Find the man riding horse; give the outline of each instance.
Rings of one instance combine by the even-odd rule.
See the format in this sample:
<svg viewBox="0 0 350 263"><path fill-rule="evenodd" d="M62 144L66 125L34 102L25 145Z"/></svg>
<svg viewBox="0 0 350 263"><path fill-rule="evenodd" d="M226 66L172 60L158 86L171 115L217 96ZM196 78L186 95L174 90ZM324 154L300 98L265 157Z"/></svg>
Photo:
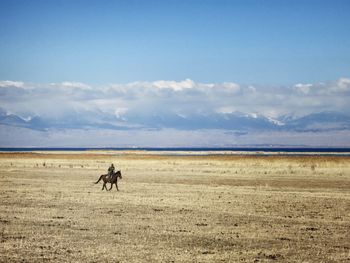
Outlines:
<svg viewBox="0 0 350 263"><path fill-rule="evenodd" d="M104 183L103 184L102 190L105 189L107 190L106 184L109 183L111 183L109 190L111 190L114 183L116 185L116 189L119 191L117 183L118 179L118 178L122 179L122 176L121 171L119 171L115 172L115 168L113 164L113 162L108 169L108 170L107 174L105 174L101 175L97 182L94 183L96 184L101 180L103 180Z"/></svg>
<svg viewBox="0 0 350 263"><path fill-rule="evenodd" d="M108 173L107 174L110 178L113 177L113 176L115 172L115 168L113 164L113 162L110 167L108 169Z"/></svg>
<svg viewBox="0 0 350 263"><path fill-rule="evenodd" d="M119 191L117 181L118 183L118 178L122 179L122 175L120 171L118 171L114 173L112 177L111 177L106 174L102 174L99 178L97 182L95 182L95 184L99 183L99 181L103 180L103 185L102 190L106 189L107 190L106 184L109 183L111 183L111 185L108 191L112 189L114 183L116 186L117 191Z"/></svg>

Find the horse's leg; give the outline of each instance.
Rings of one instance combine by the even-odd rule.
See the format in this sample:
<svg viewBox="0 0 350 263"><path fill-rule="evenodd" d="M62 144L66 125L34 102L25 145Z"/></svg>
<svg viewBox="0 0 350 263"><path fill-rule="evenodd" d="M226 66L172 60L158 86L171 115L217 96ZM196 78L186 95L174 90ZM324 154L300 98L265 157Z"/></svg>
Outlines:
<svg viewBox="0 0 350 263"><path fill-rule="evenodd" d="M115 182L117 191L119 191L118 187L117 182Z"/></svg>
<svg viewBox="0 0 350 263"><path fill-rule="evenodd" d="M106 183L108 182L104 182L103 185L102 190L105 188L107 191Z"/></svg>
<svg viewBox="0 0 350 263"><path fill-rule="evenodd" d="M112 189L113 183L111 183L111 185L109 189L109 191Z"/></svg>

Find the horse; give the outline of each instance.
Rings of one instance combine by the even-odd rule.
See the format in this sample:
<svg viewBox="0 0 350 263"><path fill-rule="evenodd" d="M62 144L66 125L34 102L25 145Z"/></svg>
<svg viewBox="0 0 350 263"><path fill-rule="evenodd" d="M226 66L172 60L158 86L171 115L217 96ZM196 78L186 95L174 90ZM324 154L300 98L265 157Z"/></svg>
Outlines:
<svg viewBox="0 0 350 263"><path fill-rule="evenodd" d="M102 190L106 189L107 192L107 190L106 184L111 182L111 185L108 191L109 191L113 188L112 187L114 183L116 186L117 191L119 191L117 183L118 178L122 179L122 176L121 171L118 171L114 173L112 174L114 175L110 176L107 174L105 174L101 175L97 182L95 182L95 184L99 183L99 182L102 178L103 182L103 185Z"/></svg>

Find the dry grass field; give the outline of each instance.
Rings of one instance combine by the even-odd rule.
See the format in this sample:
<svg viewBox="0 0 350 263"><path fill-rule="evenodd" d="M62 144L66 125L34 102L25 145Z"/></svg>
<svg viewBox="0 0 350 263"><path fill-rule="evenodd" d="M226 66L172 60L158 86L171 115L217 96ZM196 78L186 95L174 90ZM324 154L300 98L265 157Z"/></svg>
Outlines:
<svg viewBox="0 0 350 263"><path fill-rule="evenodd" d="M310 156L306 157L288 156L172 156L125 153L120 154L112 153L87 152L81 153L0 153L0 262L221 262L350 262L350 157ZM113 189L109 192L101 191L102 184L94 184L100 174L105 173L112 161L122 172L123 178L119 183L119 192Z"/></svg>

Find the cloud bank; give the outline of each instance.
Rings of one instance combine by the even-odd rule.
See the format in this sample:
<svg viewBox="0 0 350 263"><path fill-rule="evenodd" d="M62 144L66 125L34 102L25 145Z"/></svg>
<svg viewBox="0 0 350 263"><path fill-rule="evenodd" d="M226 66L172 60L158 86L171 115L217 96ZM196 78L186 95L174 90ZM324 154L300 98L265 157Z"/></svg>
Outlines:
<svg viewBox="0 0 350 263"><path fill-rule="evenodd" d="M70 81L59 83L29 83L7 80L0 81L0 132L3 138L0 146L10 146L24 134L32 134L32 138L22 141L22 145L53 146L70 145L75 136L81 138L79 146L90 146L92 137L101 139L93 141L94 146L108 146L104 138L111 140L117 136L124 140L111 143L114 147L121 146L185 146L193 144L197 146L225 146L258 144L299 145L311 144L310 136L317 139L312 140L312 145L322 145L349 146L350 118L348 114L350 110L350 78L341 78L335 81L315 83L300 83L290 86L270 86L244 85L232 82L216 83L199 83L189 79L178 81L159 80L152 82L137 82L96 86L85 83ZM324 140L333 134L337 134L339 140ZM53 138L41 141L46 145L39 145L40 138ZM210 140L214 134L220 140ZM157 143L156 137L163 139ZM193 138L189 142L186 138Z"/></svg>

